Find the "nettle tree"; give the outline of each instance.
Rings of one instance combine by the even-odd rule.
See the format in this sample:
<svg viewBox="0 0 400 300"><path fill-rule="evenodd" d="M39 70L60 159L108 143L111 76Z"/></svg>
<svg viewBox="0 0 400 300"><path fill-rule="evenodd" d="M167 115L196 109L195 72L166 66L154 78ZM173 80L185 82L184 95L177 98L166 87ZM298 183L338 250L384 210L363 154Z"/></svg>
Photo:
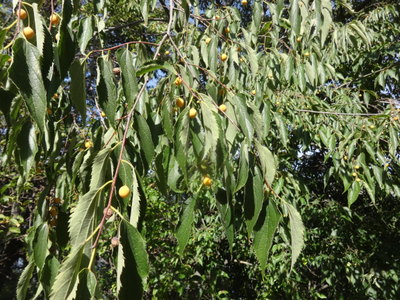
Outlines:
<svg viewBox="0 0 400 300"><path fill-rule="evenodd" d="M305 230L297 206L306 204L313 194L305 180L298 175L296 162L315 152L323 155L324 161L316 173L324 177L325 186L335 181L341 187L350 207L361 194L366 194L375 206L388 195L400 197L398 135L400 126L398 104L400 9L397 2L308 0L244 1L136 1L101 1L85 2L65 0L60 3L37 1L22 2L13 0L5 26L0 30L0 87L2 119L2 164L14 164L20 173L19 190L34 172L44 172L48 184L38 197L33 221L26 236L28 264L22 274L17 287L17 299L25 299L33 275L37 280L37 296L53 299L85 299L101 297L97 264L102 240L106 229L115 236L110 242L115 247L116 291L118 299L141 299L149 271L145 240L147 190L156 189L166 197L183 205L175 235L181 255L189 239L196 209L203 208L206 198L217 206L231 250L237 229L244 225L260 268L264 271L274 236L278 234L287 242L293 268L303 246ZM136 38L119 43L118 34L110 34L109 21L118 22L118 12L128 11L123 27Z"/></svg>

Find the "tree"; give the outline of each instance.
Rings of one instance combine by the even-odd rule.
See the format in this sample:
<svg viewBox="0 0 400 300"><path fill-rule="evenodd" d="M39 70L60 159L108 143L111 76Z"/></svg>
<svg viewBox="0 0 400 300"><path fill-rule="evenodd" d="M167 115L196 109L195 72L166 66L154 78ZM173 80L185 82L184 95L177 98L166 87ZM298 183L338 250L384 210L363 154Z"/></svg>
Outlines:
<svg viewBox="0 0 400 300"><path fill-rule="evenodd" d="M84 3L66 0L60 4L45 5L40 1L18 2L13 9L25 9L28 17L22 21L19 14L1 30L0 87L4 145L2 164L13 164L20 174L16 190L21 191L37 166L44 170L47 183L37 200L34 221L26 237L29 263L22 274L17 288L17 299L25 299L31 276L35 273L39 281L37 293L51 299L99 297L98 253L106 246L101 238L110 233L115 237L111 242L117 253L115 259L117 294L120 299L141 298L149 270L145 241L146 204L151 188L182 205L175 237L182 256L189 240L196 210L207 213L206 202L217 206L231 252L236 231L244 227L263 273L277 231L291 249L290 266L294 267L304 245L304 226L298 208L322 193L342 203L345 192L348 208L354 206L359 196L379 207L386 198L400 196L398 143L399 117L399 6L398 2L305 0L250 1L246 6L237 1L119 1ZM60 24L50 24L51 15L60 17ZM117 192L124 184L130 190L126 195Z"/></svg>

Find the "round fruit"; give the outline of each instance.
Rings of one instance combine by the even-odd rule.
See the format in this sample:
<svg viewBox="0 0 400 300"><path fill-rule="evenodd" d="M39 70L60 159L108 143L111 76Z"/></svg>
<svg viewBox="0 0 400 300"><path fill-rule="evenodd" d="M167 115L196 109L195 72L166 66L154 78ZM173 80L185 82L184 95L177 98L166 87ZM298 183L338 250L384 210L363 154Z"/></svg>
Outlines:
<svg viewBox="0 0 400 300"><path fill-rule="evenodd" d="M273 79L273 74L271 73L269 73L268 76L269 79Z"/></svg>
<svg viewBox="0 0 400 300"><path fill-rule="evenodd" d="M193 119L194 118L197 116L197 110L195 108L191 108L189 111L189 117Z"/></svg>
<svg viewBox="0 0 400 300"><path fill-rule="evenodd" d="M228 58L227 54L222 54L220 58L222 61L226 61Z"/></svg>
<svg viewBox="0 0 400 300"><path fill-rule="evenodd" d="M256 94L256 90L252 90L251 93L254 97Z"/></svg>
<svg viewBox="0 0 400 300"><path fill-rule="evenodd" d="M53 13L50 17L50 21L51 25L57 26L58 25L60 21L60 17L57 14Z"/></svg>
<svg viewBox="0 0 400 300"><path fill-rule="evenodd" d="M89 148L93 147L93 142L89 140L88 139L85 143L85 148L89 149Z"/></svg>
<svg viewBox="0 0 400 300"><path fill-rule="evenodd" d="M302 38L301 37L297 37L296 40L297 42L301 42Z"/></svg>
<svg viewBox="0 0 400 300"><path fill-rule="evenodd" d="M398 115L397 117L396 115L393 119L394 121L398 121L399 119Z"/></svg>
<svg viewBox="0 0 400 300"><path fill-rule="evenodd" d="M118 192L119 196L122 198L127 198L130 194L130 190L128 186L125 185L121 187L120 188Z"/></svg>
<svg viewBox="0 0 400 300"><path fill-rule="evenodd" d="M19 18L23 20L27 18L27 12L23 9L19 9L21 10L17 11L17 16L18 14Z"/></svg>
<svg viewBox="0 0 400 300"><path fill-rule="evenodd" d="M47 108L47 112L50 116L52 113L52 112L51 108Z"/></svg>
<svg viewBox="0 0 400 300"><path fill-rule="evenodd" d="M304 55L305 57L309 57L310 55L310 53L309 52L305 52Z"/></svg>
<svg viewBox="0 0 400 300"><path fill-rule="evenodd" d="M23 29L23 34L28 40L33 38L35 36L35 32L34 31L31 27L28 26Z"/></svg>
<svg viewBox="0 0 400 300"><path fill-rule="evenodd" d="M108 208L104 208L103 213L104 214L106 219L109 219L113 214L113 210L110 208L106 209Z"/></svg>
<svg viewBox="0 0 400 300"><path fill-rule="evenodd" d="M244 7L245 6L248 4L248 1L246 0L242 0L241 3Z"/></svg>
<svg viewBox="0 0 400 300"><path fill-rule="evenodd" d="M225 28L225 33L228 34L230 33L230 28L228 27Z"/></svg>
<svg viewBox="0 0 400 300"><path fill-rule="evenodd" d="M113 247L117 247L119 244L119 238L117 237L113 237L111 240L111 246Z"/></svg>
<svg viewBox="0 0 400 300"><path fill-rule="evenodd" d="M207 187L211 186L212 182L212 179L210 177L206 176L203 178L203 185L207 186Z"/></svg>
<svg viewBox="0 0 400 300"><path fill-rule="evenodd" d="M360 178L356 178L356 181L359 182L362 180Z"/></svg>
<svg viewBox="0 0 400 300"><path fill-rule="evenodd" d="M176 106L180 108L184 106L185 102L182 98L177 98L175 102L176 102Z"/></svg>
<svg viewBox="0 0 400 300"><path fill-rule="evenodd" d="M52 98L56 100L60 99L59 98L59 94L57 93L55 93Z"/></svg>
<svg viewBox="0 0 400 300"><path fill-rule="evenodd" d="M219 106L219 110L223 112L226 112L227 108L228 107L224 104L222 104Z"/></svg>
<svg viewBox="0 0 400 300"><path fill-rule="evenodd" d="M347 161L348 157L346 155L343 157L345 161L346 159Z"/></svg>
<svg viewBox="0 0 400 300"><path fill-rule="evenodd" d="M119 67L115 67L114 69L113 67L113 71L114 75L119 75L120 73L120 68Z"/></svg>
<svg viewBox="0 0 400 300"><path fill-rule="evenodd" d="M357 170L361 168L360 167L359 165L355 165L354 168L355 169Z"/></svg>
<svg viewBox="0 0 400 300"><path fill-rule="evenodd" d="M207 45L211 42L211 38L207 38L206 37L205 42Z"/></svg>
<svg viewBox="0 0 400 300"><path fill-rule="evenodd" d="M183 82L182 78L181 77L177 77L174 82L174 83L176 86L180 86Z"/></svg>
<svg viewBox="0 0 400 300"><path fill-rule="evenodd" d="M355 172L353 172L352 175L353 177L357 177L357 173Z"/></svg>
<svg viewBox="0 0 400 300"><path fill-rule="evenodd" d="M167 52L166 50L164 54L167 56L171 53L167 50Z"/></svg>
<svg viewBox="0 0 400 300"><path fill-rule="evenodd" d="M375 125L370 125L370 127L369 125L370 129L374 129L375 127Z"/></svg>
<svg viewBox="0 0 400 300"><path fill-rule="evenodd" d="M106 116L106 115L102 110L101 115L104 119Z"/></svg>
<svg viewBox="0 0 400 300"><path fill-rule="evenodd" d="M215 20L219 21L220 20L220 16L218 15L216 15L215 18Z"/></svg>

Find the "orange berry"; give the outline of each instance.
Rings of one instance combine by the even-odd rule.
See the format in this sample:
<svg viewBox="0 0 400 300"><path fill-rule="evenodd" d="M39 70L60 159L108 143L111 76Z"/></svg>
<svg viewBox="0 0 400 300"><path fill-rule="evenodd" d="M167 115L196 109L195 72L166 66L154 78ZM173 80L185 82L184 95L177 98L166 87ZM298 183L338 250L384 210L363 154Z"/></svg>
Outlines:
<svg viewBox="0 0 400 300"><path fill-rule="evenodd" d="M57 26L58 25L60 21L60 17L57 14L53 13L50 17L50 21L51 25Z"/></svg>
<svg viewBox="0 0 400 300"><path fill-rule="evenodd" d="M203 185L208 187L211 186L212 182L212 179L210 177L206 176L203 178Z"/></svg>
<svg viewBox="0 0 400 300"><path fill-rule="evenodd" d="M227 108L228 107L224 104L222 104L218 107L220 111L225 112L226 112Z"/></svg>
<svg viewBox="0 0 400 300"><path fill-rule="evenodd" d="M182 107L184 106L185 102L182 98L177 98L175 102L177 107L181 108Z"/></svg>
<svg viewBox="0 0 400 300"><path fill-rule="evenodd" d="M177 77L174 82L174 83L176 86L180 86L183 82L182 78L181 77Z"/></svg>
<svg viewBox="0 0 400 300"><path fill-rule="evenodd" d="M34 31L31 27L28 26L23 29L23 34L28 40L33 38L35 36L35 32Z"/></svg>
<svg viewBox="0 0 400 300"><path fill-rule="evenodd" d="M125 186L120 187L119 192L118 192L120 197L123 198L127 198L130 194L130 190L128 186L127 185L123 185Z"/></svg>
<svg viewBox="0 0 400 300"><path fill-rule="evenodd" d="M17 11L17 16L18 14L19 18L23 20L27 18L27 12L23 9L19 9L21 10Z"/></svg>
<svg viewBox="0 0 400 300"><path fill-rule="evenodd" d="M189 111L189 117L193 119L194 118L197 116L197 110L195 108L191 108Z"/></svg>

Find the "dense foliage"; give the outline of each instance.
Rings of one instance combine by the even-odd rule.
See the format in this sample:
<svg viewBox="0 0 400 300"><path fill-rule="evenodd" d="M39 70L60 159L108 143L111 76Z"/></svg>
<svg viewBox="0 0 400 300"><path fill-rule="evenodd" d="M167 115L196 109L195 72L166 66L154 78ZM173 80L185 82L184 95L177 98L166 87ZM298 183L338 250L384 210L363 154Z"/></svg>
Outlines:
<svg viewBox="0 0 400 300"><path fill-rule="evenodd" d="M274 1L101 1L85 2L65 0L60 3L51 1L7 2L1 6L0 15L5 24L0 30L1 172L8 175L1 180L1 236L5 246L24 236L27 263L17 285L17 298L83 299L112 298L124 299L193 297L216 298L336 298L345 297L391 299L399 296L397 271L399 259L395 244L399 237L399 98L400 7L397 1L278 0Z"/></svg>

